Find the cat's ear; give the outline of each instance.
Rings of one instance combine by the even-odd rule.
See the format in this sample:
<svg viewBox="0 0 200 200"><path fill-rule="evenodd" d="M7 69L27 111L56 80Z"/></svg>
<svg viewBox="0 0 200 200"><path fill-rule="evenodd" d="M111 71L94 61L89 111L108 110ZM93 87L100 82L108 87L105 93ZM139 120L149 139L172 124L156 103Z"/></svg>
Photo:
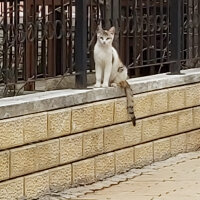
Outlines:
<svg viewBox="0 0 200 200"><path fill-rule="evenodd" d="M114 35L115 33L115 27L114 26L110 28L109 31L110 33Z"/></svg>
<svg viewBox="0 0 200 200"><path fill-rule="evenodd" d="M102 25L100 23L97 27L97 33L102 32L103 28L102 30Z"/></svg>

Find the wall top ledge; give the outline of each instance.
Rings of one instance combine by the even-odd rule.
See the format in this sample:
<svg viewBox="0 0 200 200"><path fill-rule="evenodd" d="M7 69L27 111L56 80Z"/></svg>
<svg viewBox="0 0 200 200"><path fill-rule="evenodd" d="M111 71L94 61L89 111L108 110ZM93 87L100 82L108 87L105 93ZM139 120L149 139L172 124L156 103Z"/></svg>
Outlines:
<svg viewBox="0 0 200 200"><path fill-rule="evenodd" d="M0 119L3 119L30 114L47 111L69 107L97 101L115 98L124 96L124 91L119 88L106 88L108 89L100 88L95 89L90 88L86 89L79 90L71 89L61 90L42 92L14 97L11 97L0 99ZM181 71L181 75L172 75L162 74L144 77L129 79L129 82L134 92L134 94L138 94L151 91L167 88L190 84L200 82L200 68L185 70Z"/></svg>

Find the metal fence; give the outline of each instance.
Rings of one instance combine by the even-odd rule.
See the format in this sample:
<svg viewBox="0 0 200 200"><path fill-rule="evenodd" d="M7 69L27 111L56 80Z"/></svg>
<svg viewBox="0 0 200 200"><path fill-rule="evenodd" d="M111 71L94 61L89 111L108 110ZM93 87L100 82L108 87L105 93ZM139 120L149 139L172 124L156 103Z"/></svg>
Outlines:
<svg viewBox="0 0 200 200"><path fill-rule="evenodd" d="M11 90L13 95L19 94L16 88L17 83L22 83L22 87L26 90L35 90L35 81L42 79L47 79L59 76L65 76L76 75L76 87L83 88L87 86L87 73L94 72L93 49L95 42L96 27L101 22L104 28L112 26L116 26L116 32L114 46L118 49L121 59L128 68L130 77L137 77L165 72L180 73L180 69L199 67L200 45L200 2L197 0L0 0L0 87L3 87L5 97Z"/></svg>

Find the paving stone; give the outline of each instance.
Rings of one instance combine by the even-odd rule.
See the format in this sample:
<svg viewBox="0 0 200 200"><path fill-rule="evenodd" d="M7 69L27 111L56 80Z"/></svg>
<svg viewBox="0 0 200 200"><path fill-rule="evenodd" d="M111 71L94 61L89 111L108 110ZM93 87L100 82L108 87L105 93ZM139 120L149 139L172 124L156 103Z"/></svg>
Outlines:
<svg viewBox="0 0 200 200"><path fill-rule="evenodd" d="M64 200L71 199L84 200L91 199L100 200L107 199L122 200L120 199L127 200L133 199L136 200L173 200L180 199L185 200L198 199L199 195L200 175L200 151L198 152L180 154L175 157L168 159L164 161L154 163L141 169L132 169L128 172L108 178L102 181L89 185L75 188L67 189L61 192L56 193L52 193L37 200ZM44 198L48 197L48 199Z"/></svg>
<svg viewBox="0 0 200 200"><path fill-rule="evenodd" d="M137 170L133 169L128 172L123 174L126 178L131 176L131 173L135 173L136 177L134 178L114 186L104 189L100 191L80 197L81 198L86 199L105 200L103 199L122 200L120 199L127 200L133 199L136 200L175 200L179 199L186 200L192 200L190 199L198 200L200 196L199 189L200 181L200 152L196 153L192 153L182 154L164 161L155 163L149 166ZM110 180L121 180L119 176L115 176ZM141 173L143 175L136 176Z"/></svg>

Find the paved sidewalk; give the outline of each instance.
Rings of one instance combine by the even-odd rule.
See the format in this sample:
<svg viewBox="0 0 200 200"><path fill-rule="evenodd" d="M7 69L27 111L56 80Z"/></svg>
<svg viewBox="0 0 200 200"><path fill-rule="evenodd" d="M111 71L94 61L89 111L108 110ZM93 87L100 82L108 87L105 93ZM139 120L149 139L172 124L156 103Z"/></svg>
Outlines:
<svg viewBox="0 0 200 200"><path fill-rule="evenodd" d="M195 153L184 154L174 158L170 159L167 161L160 162L148 167L144 168L142 175L136 177L125 182L122 182L117 185L112 186L108 188L97 191L80 197L79 199L112 200L200 200L200 151Z"/></svg>

